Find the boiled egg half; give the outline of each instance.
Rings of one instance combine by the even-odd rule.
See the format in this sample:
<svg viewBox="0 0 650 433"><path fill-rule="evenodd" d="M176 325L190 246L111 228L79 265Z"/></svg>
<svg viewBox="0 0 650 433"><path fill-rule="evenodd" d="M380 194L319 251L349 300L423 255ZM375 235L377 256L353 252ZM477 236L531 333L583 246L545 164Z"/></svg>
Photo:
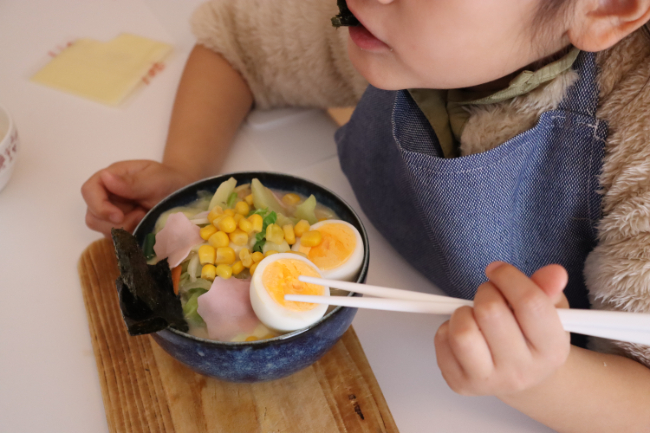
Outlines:
<svg viewBox="0 0 650 433"><path fill-rule="evenodd" d="M251 280L250 291L250 298L253 310L261 322L270 328L278 331L287 332L307 327L320 319L325 313L328 306L324 304L318 304L288 301L283 298L287 294L295 294L325 296L329 296L329 288L324 286L302 282L297 279L302 275L316 277L322 277L316 266L306 258L294 253L281 253L268 256L259 262Z"/></svg>
<svg viewBox="0 0 650 433"><path fill-rule="evenodd" d="M322 236L322 240L319 245L311 247L301 246L301 239L297 239L292 249L306 255L308 259L316 265L322 274L323 278L350 281L354 281L362 265L364 254L364 248L361 236L357 229L349 223L339 220L325 220L312 225L309 230L318 230Z"/></svg>

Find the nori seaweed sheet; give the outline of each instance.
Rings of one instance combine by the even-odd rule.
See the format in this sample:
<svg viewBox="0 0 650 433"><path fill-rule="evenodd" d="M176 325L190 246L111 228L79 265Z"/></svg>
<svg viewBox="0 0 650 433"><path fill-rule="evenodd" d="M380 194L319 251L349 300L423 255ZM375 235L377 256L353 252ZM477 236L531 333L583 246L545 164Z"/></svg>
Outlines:
<svg viewBox="0 0 650 433"><path fill-rule="evenodd" d="M112 229L111 232L115 248L120 274L116 281L121 311L129 332L132 336L156 332L171 327L185 332L189 329L183 315L180 297L174 294L171 273L167 260L163 260L154 265L148 265L143 252L140 248L135 237L123 229Z"/></svg>
<svg viewBox="0 0 650 433"><path fill-rule="evenodd" d="M332 25L336 28L343 26L358 26L361 24L348 8L346 0L337 0L337 5L339 8L339 14L331 19Z"/></svg>

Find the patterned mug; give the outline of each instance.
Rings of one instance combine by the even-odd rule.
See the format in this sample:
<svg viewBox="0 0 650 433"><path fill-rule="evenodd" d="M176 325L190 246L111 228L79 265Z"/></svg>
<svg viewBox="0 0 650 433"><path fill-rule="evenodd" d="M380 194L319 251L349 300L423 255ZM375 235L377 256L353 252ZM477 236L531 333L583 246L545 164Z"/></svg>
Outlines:
<svg viewBox="0 0 650 433"><path fill-rule="evenodd" d="M14 123L7 110L0 106L0 191L6 186L12 173L17 157L19 146L19 140L17 131Z"/></svg>

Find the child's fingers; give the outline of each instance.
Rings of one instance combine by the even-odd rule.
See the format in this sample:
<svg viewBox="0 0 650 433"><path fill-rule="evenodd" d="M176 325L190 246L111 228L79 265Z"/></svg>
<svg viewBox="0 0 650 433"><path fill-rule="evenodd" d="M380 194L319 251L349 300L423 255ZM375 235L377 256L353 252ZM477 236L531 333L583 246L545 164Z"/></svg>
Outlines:
<svg viewBox="0 0 650 433"><path fill-rule="evenodd" d="M436 361L443 377L451 389L457 393L466 395L467 391L465 385L466 382L465 375L458 361L452 351L449 342L449 322L447 321L440 326L434 338L434 344L436 352Z"/></svg>
<svg viewBox="0 0 650 433"><path fill-rule="evenodd" d="M81 190L82 195L88 207L88 211L98 219L110 221L114 224L118 224L122 222L124 215L122 211L110 201L108 192L102 182L100 172L96 173L83 184Z"/></svg>
<svg viewBox="0 0 650 433"><path fill-rule="evenodd" d="M497 367L511 365L520 361L524 362L528 361L529 355L528 344L518 322L504 297L495 285L490 282L486 282L479 287L474 299L474 315L491 353L494 363Z"/></svg>
<svg viewBox="0 0 650 433"><path fill-rule="evenodd" d="M126 215L123 224L123 228L129 232L133 232L140 221L143 219L146 214L146 210L142 208L138 207Z"/></svg>
<svg viewBox="0 0 650 433"><path fill-rule="evenodd" d="M553 264L539 269L530 277L551 299L556 308L569 308L568 302L563 293L563 291L568 282L568 273L561 265Z"/></svg>
<svg viewBox="0 0 650 433"><path fill-rule="evenodd" d="M129 174L125 175L119 175L108 170L102 170L100 173L100 177L107 190L114 195L128 199L136 199L141 198L142 194L141 190L141 183L137 182L134 176Z"/></svg>
<svg viewBox="0 0 650 433"><path fill-rule="evenodd" d="M559 343L557 336L563 334L563 328L551 299L533 281L520 271L511 265L503 263L499 266L487 267L486 274L490 281L496 286L513 310L516 320L532 348L540 352L555 352Z"/></svg>
<svg viewBox="0 0 650 433"><path fill-rule="evenodd" d="M103 219L98 218L89 210L87 210L85 218L85 222L88 227L92 230L102 233L105 237L110 237L110 230L114 224L110 222Z"/></svg>
<svg viewBox="0 0 650 433"><path fill-rule="evenodd" d="M494 365L490 349L474 317L474 310L470 307L462 307L455 311L449 321L448 334L448 339L450 348L461 368L469 379L481 381L488 377L494 369Z"/></svg>
<svg viewBox="0 0 650 433"><path fill-rule="evenodd" d="M86 223L89 228L95 231L102 233L106 238L111 238L111 228L122 228L127 231L132 232L147 212L141 208L137 208L125 214L123 221L119 224L114 224L111 222L98 218L89 211L87 211L86 218Z"/></svg>

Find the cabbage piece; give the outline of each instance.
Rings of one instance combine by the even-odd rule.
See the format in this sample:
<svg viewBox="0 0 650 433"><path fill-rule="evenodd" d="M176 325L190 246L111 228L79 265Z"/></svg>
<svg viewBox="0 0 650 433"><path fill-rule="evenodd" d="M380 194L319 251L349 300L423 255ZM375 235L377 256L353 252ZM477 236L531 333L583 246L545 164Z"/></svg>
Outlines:
<svg viewBox="0 0 650 433"><path fill-rule="evenodd" d="M265 242L262 248L262 253L266 254L267 251L271 250L276 251L279 253L283 253L288 251L291 249L286 240L282 240L284 241L280 244L278 244L268 241Z"/></svg>
<svg viewBox="0 0 650 433"><path fill-rule="evenodd" d="M299 220L297 219L288 217L281 213L277 213L277 218L275 223L281 227L285 225L290 224L295 225Z"/></svg>
<svg viewBox="0 0 650 433"><path fill-rule="evenodd" d="M198 297L208 292L208 290L200 288L192 289L188 292L189 298L183 306L183 313L185 320L195 326L205 326L205 322L198 312Z"/></svg>
<svg viewBox="0 0 650 433"><path fill-rule="evenodd" d="M194 282L190 281L189 278L184 280L182 279L179 285L180 293L188 293L192 290L198 288L206 290L206 291L210 289L212 282L201 278L197 278Z"/></svg>
<svg viewBox="0 0 650 433"><path fill-rule="evenodd" d="M237 182L235 178L232 177L226 181L222 182L216 191L214 195L210 201L208 208L210 210L216 206L220 206L225 209L227 206L227 202L229 197L234 190L236 186Z"/></svg>
<svg viewBox="0 0 650 433"><path fill-rule="evenodd" d="M297 219L304 219L308 221L312 225L318 222L318 220L315 215L315 210L317 203L316 199L314 195L310 195L305 201L297 206L294 215Z"/></svg>
<svg viewBox="0 0 650 433"><path fill-rule="evenodd" d="M191 259L189 261L187 268L187 273L189 274L189 278L191 282L196 282L197 278L200 274L200 265L199 258L198 254L193 254Z"/></svg>
<svg viewBox="0 0 650 433"><path fill-rule="evenodd" d="M256 209L268 209L269 211L273 211L279 214L285 212L285 209L276 196L257 179L256 178L251 181L251 189L253 197L253 203Z"/></svg>
<svg viewBox="0 0 650 433"><path fill-rule="evenodd" d="M185 215L189 219L193 218L197 213L197 209L193 207L180 206L182 207L176 207L162 213L156 222L154 229L154 233L157 234L164 228L170 215L177 213L181 213Z"/></svg>

